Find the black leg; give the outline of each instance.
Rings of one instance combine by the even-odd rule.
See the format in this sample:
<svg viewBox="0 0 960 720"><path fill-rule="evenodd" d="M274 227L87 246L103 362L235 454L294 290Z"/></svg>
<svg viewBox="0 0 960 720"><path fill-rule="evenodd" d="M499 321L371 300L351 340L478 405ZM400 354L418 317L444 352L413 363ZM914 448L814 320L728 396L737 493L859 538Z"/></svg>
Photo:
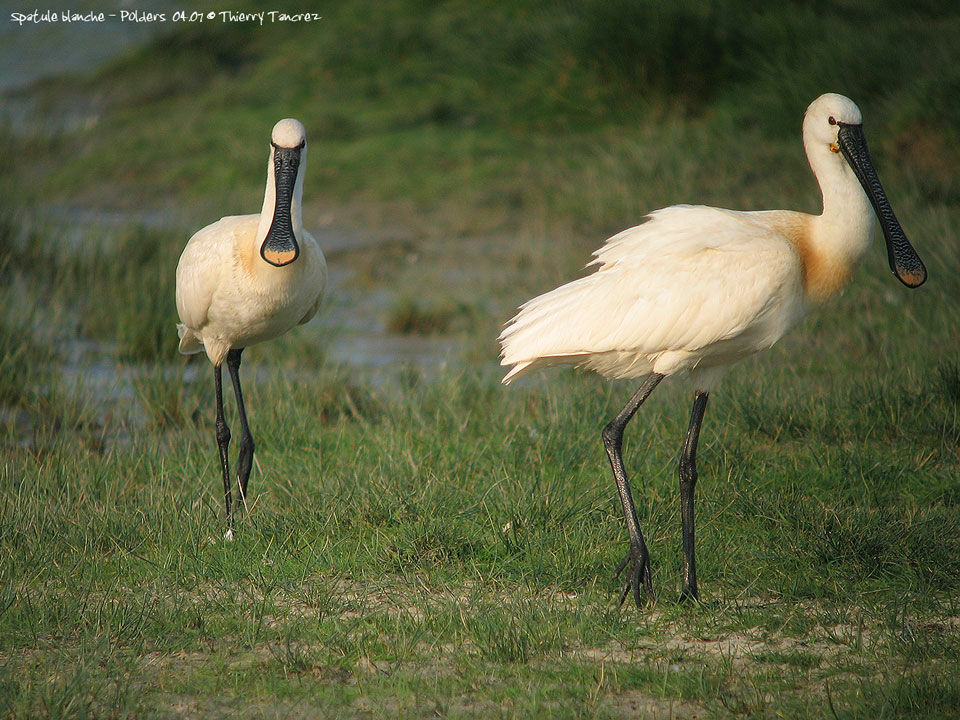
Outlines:
<svg viewBox="0 0 960 720"><path fill-rule="evenodd" d="M708 399L708 393L697 391L693 405L679 466L679 472L681 497L683 566L682 586L680 600L699 600L696 574L694 521L694 490L697 480L696 453L700 430Z"/></svg>
<svg viewBox="0 0 960 720"><path fill-rule="evenodd" d="M630 549L627 555L617 568L615 578L629 565L626 583L620 599L621 605L632 588L635 602L639 608L642 604L641 583L649 600L655 601L651 572L650 557L638 521L633 500L622 457L622 440L624 429L633 416L664 376L657 374L652 374L646 379L641 387L620 412L602 431L602 438L613 472L622 504L630 542Z"/></svg>
<svg viewBox="0 0 960 720"><path fill-rule="evenodd" d="M230 350L227 357L227 363L237 401L241 428L241 434L237 470L240 495L242 504L246 507L247 487L252 465L254 450L254 443L248 424L241 388L239 376L239 369L241 362L241 355L243 348Z"/></svg>
<svg viewBox="0 0 960 720"><path fill-rule="evenodd" d="M214 371L216 402L216 435L218 446L223 478L224 493L227 527L226 535L228 539L232 538L233 532L233 519L231 510L232 502L228 450L231 434L224 417L222 386L222 370L220 365L214 365Z"/></svg>

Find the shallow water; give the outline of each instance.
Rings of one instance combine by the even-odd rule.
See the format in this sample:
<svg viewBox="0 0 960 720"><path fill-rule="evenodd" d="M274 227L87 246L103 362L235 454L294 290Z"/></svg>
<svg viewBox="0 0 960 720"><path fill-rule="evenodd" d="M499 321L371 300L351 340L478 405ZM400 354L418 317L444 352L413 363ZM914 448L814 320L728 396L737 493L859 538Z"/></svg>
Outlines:
<svg viewBox="0 0 960 720"><path fill-rule="evenodd" d="M324 350L330 362L381 375L407 368L435 372L458 358L459 348L456 339L443 336L397 335L386 331L386 314L393 298L389 290L379 287L360 286L354 279L355 271L349 261L350 251L376 249L378 240L351 232L325 226L314 233L328 257L329 273L327 296L321 312L307 325L293 331L308 334ZM183 234L184 244L193 230L191 221L159 210L110 210L58 205L31 219L56 236L63 246L76 250L88 242L110 242L111 237L137 228ZM110 356L115 354L108 345L77 339L67 348L65 373L72 375L80 367L95 385L110 381L101 374L108 374L113 366ZM175 342L177 317L170 317L171 342Z"/></svg>

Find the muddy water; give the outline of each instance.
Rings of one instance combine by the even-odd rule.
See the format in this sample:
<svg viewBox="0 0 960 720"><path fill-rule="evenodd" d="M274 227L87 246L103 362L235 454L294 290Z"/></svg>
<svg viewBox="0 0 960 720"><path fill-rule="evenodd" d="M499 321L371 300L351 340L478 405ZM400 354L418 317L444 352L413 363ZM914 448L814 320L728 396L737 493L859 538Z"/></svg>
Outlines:
<svg viewBox="0 0 960 720"><path fill-rule="evenodd" d="M386 327L387 316L394 297L387 288L362 286L355 280L355 271L350 262L351 252L377 250L378 240L353 232L327 227L312 231L328 258L328 289L324 307L317 317L305 326L296 330L315 339L331 363L380 376L380 380L404 368L413 368L430 373L456 361L459 355L458 343L450 337L391 334ZM80 248L87 242L110 242L111 236L138 228L183 235L184 244L199 224L185 217L154 209L130 210L107 210L59 205L48 208L36 221L62 240L67 247ZM81 344L83 350L73 361L96 359L93 366L102 368L109 363L110 348ZM170 318L171 342L175 342L175 318Z"/></svg>

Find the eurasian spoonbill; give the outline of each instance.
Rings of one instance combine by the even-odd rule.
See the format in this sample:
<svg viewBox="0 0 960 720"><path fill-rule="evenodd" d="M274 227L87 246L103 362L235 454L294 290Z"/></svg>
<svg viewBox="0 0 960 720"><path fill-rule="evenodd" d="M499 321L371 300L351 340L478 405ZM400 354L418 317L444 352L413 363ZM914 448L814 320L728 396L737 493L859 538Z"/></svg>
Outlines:
<svg viewBox="0 0 960 720"><path fill-rule="evenodd" d="M908 287L918 287L926 280L926 270L895 217L868 154L860 110L848 97L830 93L813 100L805 113L802 130L805 153L821 189L823 209L819 216L784 210L741 212L702 206L675 205L650 213L644 223L615 235L593 254L597 271L526 302L501 333L502 365L512 366L503 379L504 384L540 367L564 364L590 369L608 378L644 378L639 389L601 435L612 468L624 513L631 548L615 572L617 576L629 565L621 604L631 589L638 607L641 602L641 584L651 601L655 599L651 580L650 557L638 522L622 456L622 437L626 425L662 378L682 373L691 379L696 393L679 463L683 564L681 599L698 599L694 543L693 489L697 480L696 449L708 395L731 365L774 344L798 323L808 309L828 301L843 290L872 240L875 213L883 229L891 271Z"/></svg>
<svg viewBox="0 0 960 720"><path fill-rule="evenodd" d="M273 126L263 207L259 214L225 217L195 233L186 244L177 267L176 305L181 322L178 327L180 353L191 354L205 351L214 368L216 407L216 434L223 479L228 539L233 537L233 512L228 449L231 433L224 418L221 367L226 360L237 401L241 430L237 470L240 499L245 502L255 446L248 425L239 376L243 348L280 335L310 320L320 308L326 286L327 272L324 256L316 240L302 226L302 194L307 150L304 126L295 119L283 119Z"/></svg>

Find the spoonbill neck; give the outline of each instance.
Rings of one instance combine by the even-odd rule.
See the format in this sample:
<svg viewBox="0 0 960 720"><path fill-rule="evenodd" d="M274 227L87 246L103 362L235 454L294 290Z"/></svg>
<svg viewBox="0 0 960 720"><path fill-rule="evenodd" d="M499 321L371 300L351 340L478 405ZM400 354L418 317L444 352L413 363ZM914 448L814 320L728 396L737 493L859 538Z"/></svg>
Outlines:
<svg viewBox="0 0 960 720"><path fill-rule="evenodd" d="M841 155L826 148L812 148L808 146L807 153L811 168L818 182L822 197L822 213L814 218L811 239L821 252L850 264L850 269L859 262L870 246L873 237L875 217L870 201L854 173Z"/></svg>

